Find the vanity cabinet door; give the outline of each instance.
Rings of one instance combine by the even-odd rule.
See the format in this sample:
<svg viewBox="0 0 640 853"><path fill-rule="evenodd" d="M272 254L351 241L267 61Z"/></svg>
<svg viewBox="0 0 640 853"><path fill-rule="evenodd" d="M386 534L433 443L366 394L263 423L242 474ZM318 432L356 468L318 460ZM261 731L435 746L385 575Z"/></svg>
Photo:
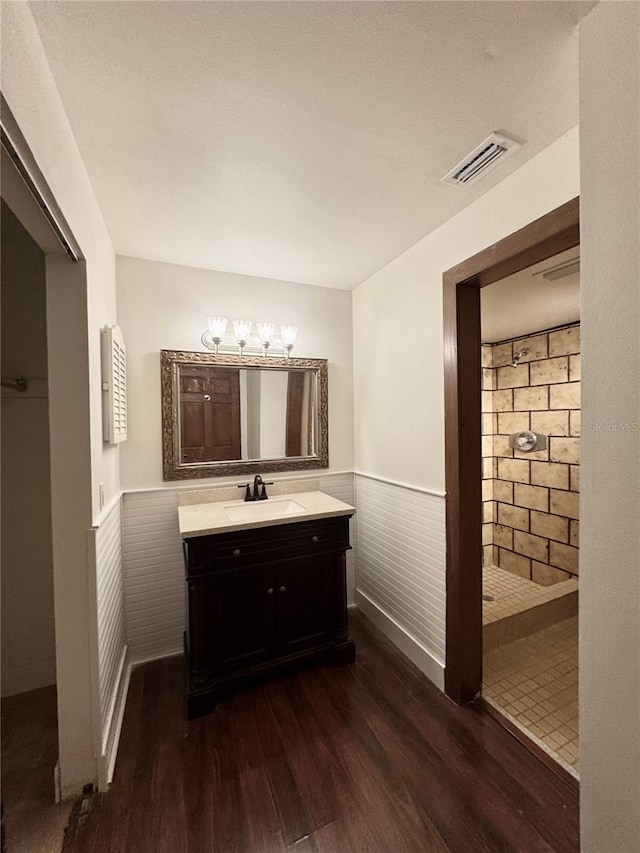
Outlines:
<svg viewBox="0 0 640 853"><path fill-rule="evenodd" d="M297 653L332 641L334 589L334 573L330 570L331 556L324 555L307 556L278 563L276 575L277 585L277 639L278 653L284 655Z"/></svg>
<svg viewBox="0 0 640 853"><path fill-rule="evenodd" d="M274 657L276 642L275 619L276 596L275 573L272 566L255 566L220 573L210 576L207 581L210 588L210 606L208 617L211 642L212 671L217 674L240 671Z"/></svg>

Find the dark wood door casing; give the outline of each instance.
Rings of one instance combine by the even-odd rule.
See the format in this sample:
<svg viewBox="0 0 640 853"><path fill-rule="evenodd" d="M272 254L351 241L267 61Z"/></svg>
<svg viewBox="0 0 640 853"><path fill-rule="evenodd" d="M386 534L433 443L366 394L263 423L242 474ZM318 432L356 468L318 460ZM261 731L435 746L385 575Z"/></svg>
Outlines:
<svg viewBox="0 0 640 853"><path fill-rule="evenodd" d="M579 244L579 199L575 198L444 273L443 283L445 412L446 546L446 650L445 693L459 704L473 700L480 691L482 676L482 535L481 364L480 289Z"/></svg>

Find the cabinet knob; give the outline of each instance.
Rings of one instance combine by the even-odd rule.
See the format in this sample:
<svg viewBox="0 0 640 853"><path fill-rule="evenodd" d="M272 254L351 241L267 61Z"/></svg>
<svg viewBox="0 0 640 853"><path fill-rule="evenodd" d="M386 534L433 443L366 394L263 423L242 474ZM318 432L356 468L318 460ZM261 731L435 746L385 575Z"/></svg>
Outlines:
<svg viewBox="0 0 640 853"><path fill-rule="evenodd" d="M267 594L269 595L273 595L274 591L274 588L268 588L267 590Z"/></svg>
<svg viewBox="0 0 640 853"><path fill-rule="evenodd" d="M241 551L240 549L236 549L233 551L233 555L235 556L239 556L241 555Z"/></svg>
<svg viewBox="0 0 640 853"><path fill-rule="evenodd" d="M318 537L319 536L315 535L311 537L311 541L315 543L316 542L318 542Z"/></svg>
<svg viewBox="0 0 640 853"><path fill-rule="evenodd" d="M286 587L287 586L283 585L279 587L279 591L283 593L284 592L286 591Z"/></svg>

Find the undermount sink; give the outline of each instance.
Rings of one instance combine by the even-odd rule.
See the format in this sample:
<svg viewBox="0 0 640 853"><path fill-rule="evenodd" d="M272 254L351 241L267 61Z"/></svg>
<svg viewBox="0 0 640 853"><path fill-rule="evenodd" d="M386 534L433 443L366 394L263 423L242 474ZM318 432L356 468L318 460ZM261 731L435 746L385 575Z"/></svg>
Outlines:
<svg viewBox="0 0 640 853"><path fill-rule="evenodd" d="M302 505L291 499L281 500L270 499L266 501L248 502L225 506L224 511L231 522L250 522L283 518L308 513Z"/></svg>

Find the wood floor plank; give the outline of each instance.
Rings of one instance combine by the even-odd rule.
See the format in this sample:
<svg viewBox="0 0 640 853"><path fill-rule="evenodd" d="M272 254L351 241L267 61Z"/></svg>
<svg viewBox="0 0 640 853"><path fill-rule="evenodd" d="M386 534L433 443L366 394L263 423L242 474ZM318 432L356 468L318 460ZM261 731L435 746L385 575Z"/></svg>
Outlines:
<svg viewBox="0 0 640 853"><path fill-rule="evenodd" d="M578 802L575 789L552 774L540 774L541 762L526 750L521 750L515 738L504 738L504 729L487 715L470 708L456 708L439 694L434 696L432 684L423 683L424 693L414 684L415 699L402 689L402 675L398 678L396 690L388 690L398 675L397 668L385 659L384 653L378 653L357 670L357 678L366 678L369 671L380 680L366 680L367 692L383 696L398 707L405 720L413 723L418 731L428 726L433 734L433 743L444 752L445 759L454 767L456 761L461 762L458 773L469 776L464 787L472 785L475 779L486 779L489 786L484 802L493 801L492 822L502 819L508 822L515 808L522 817L513 831L517 840L522 841L528 823L546 842L539 848L557 851L576 849L574 841L568 840L569 847L565 848L565 840L578 836ZM548 807L550 784L566 810L570 833L566 825L559 827ZM475 755L477 767L467 770L469 755ZM366 645L363 631L359 637L361 645ZM531 839L532 848L537 843ZM506 825L499 832L506 832Z"/></svg>
<svg viewBox="0 0 640 853"><path fill-rule="evenodd" d="M508 849L536 850L549 852L550 848L521 820L493 789L485 774L482 752L475 762L459 761L447 744L451 732L430 725L427 736L423 736L417 727L408 726L406 719L395 713L390 702L384 708L385 714L376 716L371 720L376 734L398 761L408 789L435 825L440 836L446 840L449 849L495 851L506 843ZM364 707L371 700L372 683L365 678L360 699ZM397 734L402 724L402 735Z"/></svg>
<svg viewBox="0 0 640 853"><path fill-rule="evenodd" d="M372 823L366 807L351 779L348 769L344 767L336 753L330 732L316 713L314 694L307 690L309 680L300 674L290 682L289 687L299 719L304 723L303 727L306 737L315 744L318 756L316 765L322 773L329 774L330 780L327 786L334 790L337 801L340 805L340 813L345 834L344 839L345 850L369 851L380 853L380 844L372 828ZM316 681L319 671L315 671L313 680Z"/></svg>
<svg viewBox="0 0 640 853"><path fill-rule="evenodd" d="M249 848L249 830L245 812L239 776L216 784L214 789L213 820L213 842L211 849L215 851L227 851L227 853L245 853Z"/></svg>
<svg viewBox="0 0 640 853"><path fill-rule="evenodd" d="M236 698L229 705L233 731L242 733L234 739L240 777L240 782L248 831L248 849L261 853L273 853L284 850L285 846L280 827L280 822L269 782L264 753L259 734L259 717L255 694L252 692Z"/></svg>
<svg viewBox="0 0 640 853"><path fill-rule="evenodd" d="M214 789L218 781L217 765L215 753L210 736L210 728L203 719L193 720L189 730L189 736L184 739L184 758L182 770L185 799L184 805L186 846L188 853L198 853L203 850L213 849Z"/></svg>
<svg viewBox="0 0 640 853"><path fill-rule="evenodd" d="M312 832L336 820L340 811L340 805L331 774L331 758L324 739L310 738L304 711L299 706L293 686L293 677L272 682L267 689L267 696L272 709L282 744L298 788L305 802L311 823Z"/></svg>
<svg viewBox="0 0 640 853"><path fill-rule="evenodd" d="M336 691L327 690L328 682L324 677L327 673L323 670L318 673L319 678L307 687L312 691L312 705L324 724L326 733L333 744L337 761L345 770L358 798L363 802L365 814L380 850L424 851L424 836L415 834L415 822L410 814L411 804L395 763L390 761L389 757L369 727L363 714L353 714L352 698L340 691L342 702L336 701Z"/></svg>
<svg viewBox="0 0 640 853"><path fill-rule="evenodd" d="M280 818L282 836L286 844L290 845L311 834L315 828L306 804L298 788L275 717L264 687L255 694L259 703L258 710L261 721L259 734L265 757L270 789Z"/></svg>
<svg viewBox="0 0 640 853"><path fill-rule="evenodd" d="M354 849L347 840L347 833L343 825L342 821L334 821L317 830L314 834L313 839L318 853L346 853L355 853ZM365 849L364 847L359 847L361 851Z"/></svg>
<svg viewBox="0 0 640 853"><path fill-rule="evenodd" d="M357 663L346 667L315 667L260 684L224 701L210 716L185 722L181 658L168 659L139 667L132 676L115 775L109 794L99 796L72 853L400 853L507 853L577 853L579 848L577 792L547 768L485 712L453 705L364 618L356 614L350 622L357 647Z"/></svg>
<svg viewBox="0 0 640 853"><path fill-rule="evenodd" d="M381 783L386 785L386 792L391 795L394 811L404 819L414 835L430 850L443 851L456 848L456 843L464 850L484 850L478 842L476 832L467 830L464 813L459 816L450 804L456 801L447 790L447 779L433 766L430 745L417 738L407 740L403 721L390 719L388 709L381 706L360 686L352 671L346 670L332 678L325 676L324 685L326 692L338 706L346 699L347 703L341 710L350 717L356 707L367 723L375 739L377 750L383 752L383 759L377 756L381 772ZM454 843L449 847L443 840L448 834ZM340 691L341 682L348 683L348 691Z"/></svg>

